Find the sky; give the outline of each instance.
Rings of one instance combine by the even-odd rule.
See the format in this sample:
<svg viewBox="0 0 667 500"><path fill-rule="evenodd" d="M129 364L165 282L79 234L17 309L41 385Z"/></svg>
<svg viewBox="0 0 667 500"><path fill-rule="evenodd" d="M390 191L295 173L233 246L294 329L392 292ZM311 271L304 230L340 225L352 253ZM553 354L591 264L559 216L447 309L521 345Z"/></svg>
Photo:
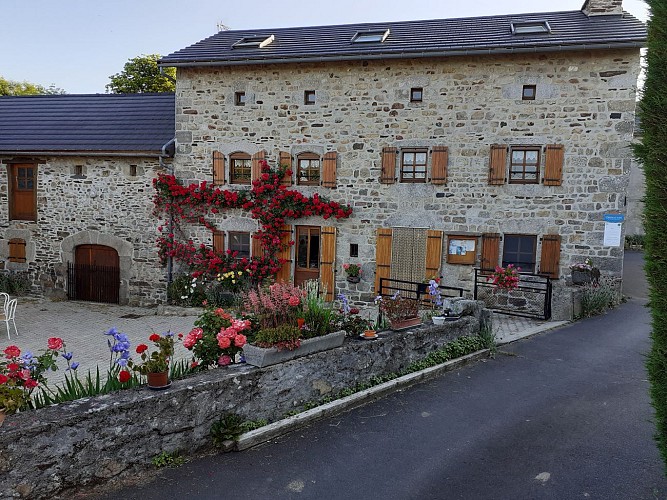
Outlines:
<svg viewBox="0 0 667 500"><path fill-rule="evenodd" d="M0 30L0 76L10 80L27 81L45 86L55 85L69 93L104 93L110 76L121 71L128 60L142 54L169 54L216 33L219 22L233 29L278 28L282 27L466 17L533 12L580 10L584 0L487 0L467 1L439 0L349 0L319 1L309 6L302 0L257 0L239 3L219 0L0 0L1 25ZM641 0L623 0L624 9L645 22L648 16L646 4Z"/></svg>

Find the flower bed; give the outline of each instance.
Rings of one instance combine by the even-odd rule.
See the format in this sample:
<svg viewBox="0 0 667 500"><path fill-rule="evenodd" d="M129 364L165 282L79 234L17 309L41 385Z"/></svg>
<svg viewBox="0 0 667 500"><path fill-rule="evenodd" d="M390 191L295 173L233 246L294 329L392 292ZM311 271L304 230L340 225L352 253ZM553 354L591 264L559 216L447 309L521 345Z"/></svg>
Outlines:
<svg viewBox="0 0 667 500"><path fill-rule="evenodd" d="M420 327L409 331L393 333L372 342L349 340L340 347L263 368L254 368L243 364L204 372L184 380L175 381L170 388L162 392L152 392L137 388L8 416L0 430L0 497L50 498L65 489L133 474L137 468L147 467L151 458L163 452L187 454L210 445L209 433L213 423L225 413L234 412L246 418L275 421L305 402L317 400L375 377L398 372L458 337L477 334L489 318L479 304L468 301L467 314L461 320L440 326Z"/></svg>

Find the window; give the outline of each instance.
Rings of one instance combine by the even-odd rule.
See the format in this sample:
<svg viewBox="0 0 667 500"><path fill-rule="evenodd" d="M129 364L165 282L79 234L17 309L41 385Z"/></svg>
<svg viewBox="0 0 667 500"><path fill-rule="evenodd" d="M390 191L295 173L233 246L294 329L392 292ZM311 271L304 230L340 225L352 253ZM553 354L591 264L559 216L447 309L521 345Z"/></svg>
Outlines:
<svg viewBox="0 0 667 500"><path fill-rule="evenodd" d="M352 257L358 257L358 244L351 243L350 245L350 249L349 256Z"/></svg>
<svg viewBox="0 0 667 500"><path fill-rule="evenodd" d="M137 175L137 165L130 165L129 174L132 177L136 177Z"/></svg>
<svg viewBox="0 0 667 500"><path fill-rule="evenodd" d="M308 105L312 105L316 103L316 98L315 91L313 90L308 90L304 92L304 104Z"/></svg>
<svg viewBox="0 0 667 500"><path fill-rule="evenodd" d="M352 43L380 43L384 42L389 35L391 30L387 29L385 30L375 30L363 31L355 33L352 39Z"/></svg>
<svg viewBox="0 0 667 500"><path fill-rule="evenodd" d="M83 177L83 165L75 165L74 172L74 176L77 177Z"/></svg>
<svg viewBox="0 0 667 500"><path fill-rule="evenodd" d="M239 259L245 258L250 259L250 233L246 232L228 232L228 248L234 258Z"/></svg>
<svg viewBox="0 0 667 500"><path fill-rule="evenodd" d="M401 166L400 170L402 182L426 182L426 169L428 152L427 149L401 150Z"/></svg>
<svg viewBox="0 0 667 500"><path fill-rule="evenodd" d="M532 183L538 184L538 174L540 162L540 147L512 147L510 157L510 170L509 183L516 183L525 184Z"/></svg>
<svg viewBox="0 0 667 500"><path fill-rule="evenodd" d="M535 260L536 236L532 235L505 235L504 238L502 262L502 266L505 267L510 264L520 268L522 272L526 272L533 273L535 269Z"/></svg>
<svg viewBox="0 0 667 500"><path fill-rule="evenodd" d="M16 238L9 240L9 262L24 263L26 262L26 242L22 239Z"/></svg>
<svg viewBox="0 0 667 500"><path fill-rule="evenodd" d="M536 85L524 85L522 89L522 100L535 100L536 94Z"/></svg>
<svg viewBox="0 0 667 500"><path fill-rule="evenodd" d="M37 217L36 198L36 182L37 166L34 164L11 164L8 166L10 174L10 206L9 214L11 220L28 220L35 221Z"/></svg>
<svg viewBox="0 0 667 500"><path fill-rule="evenodd" d="M245 153L234 153L230 155L230 183L235 184L251 184L251 175L252 161L251 156Z"/></svg>
<svg viewBox="0 0 667 500"><path fill-rule="evenodd" d="M303 153L297 156L297 185L319 185L320 181L321 165L320 157L318 155L311 153Z"/></svg>
<svg viewBox="0 0 667 500"><path fill-rule="evenodd" d="M238 91L240 92L235 92L234 102L236 106L245 106L246 102L246 93L244 92Z"/></svg>
<svg viewBox="0 0 667 500"><path fill-rule="evenodd" d="M410 92L410 102L416 103L418 102L422 102L423 100L423 88L412 88Z"/></svg>
<svg viewBox="0 0 667 500"><path fill-rule="evenodd" d="M244 37L232 45L232 49L247 48L261 48L265 47L271 43L275 39L274 35L260 35L258 36Z"/></svg>
<svg viewBox="0 0 667 500"><path fill-rule="evenodd" d="M513 35L531 34L550 33L551 31L550 27L547 21L535 21L531 22L511 22L511 30Z"/></svg>

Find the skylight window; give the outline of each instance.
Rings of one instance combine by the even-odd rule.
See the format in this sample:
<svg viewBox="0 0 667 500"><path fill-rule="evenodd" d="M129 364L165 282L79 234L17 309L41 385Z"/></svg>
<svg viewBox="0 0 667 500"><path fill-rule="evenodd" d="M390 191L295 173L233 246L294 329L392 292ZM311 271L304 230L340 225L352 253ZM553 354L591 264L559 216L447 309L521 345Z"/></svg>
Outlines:
<svg viewBox="0 0 667 500"><path fill-rule="evenodd" d="M513 35L530 34L550 33L551 31L550 27L547 21L536 21L534 22L511 22L511 28Z"/></svg>
<svg viewBox="0 0 667 500"><path fill-rule="evenodd" d="M384 30L379 30L361 31L356 33L352 39L352 43L383 43L390 33L389 29Z"/></svg>
<svg viewBox="0 0 667 500"><path fill-rule="evenodd" d="M265 47L275 40L275 35L265 36L259 36L245 37L233 44L231 48L261 48Z"/></svg>

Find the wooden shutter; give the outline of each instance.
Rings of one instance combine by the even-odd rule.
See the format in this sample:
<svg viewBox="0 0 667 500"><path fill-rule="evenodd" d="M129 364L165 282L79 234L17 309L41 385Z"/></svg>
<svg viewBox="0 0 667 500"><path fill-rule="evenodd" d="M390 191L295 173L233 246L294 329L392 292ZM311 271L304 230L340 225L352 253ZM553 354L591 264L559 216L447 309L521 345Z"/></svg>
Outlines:
<svg viewBox="0 0 667 500"><path fill-rule="evenodd" d="M291 282L292 261L291 257L292 247L289 243L293 240L293 228L289 225L283 225L280 230L281 247L277 254L277 258L285 260L276 276L276 281L287 283Z"/></svg>
<svg viewBox="0 0 667 500"><path fill-rule="evenodd" d="M433 185L442 185L446 184L447 180L448 149L447 147L441 146L436 146L432 148L432 157L431 164L432 162L431 181Z"/></svg>
<svg viewBox="0 0 667 500"><path fill-rule="evenodd" d="M381 173L380 182L384 184L393 184L395 180L396 158L397 148L393 147L384 147L382 153L382 168Z"/></svg>
<svg viewBox="0 0 667 500"><path fill-rule="evenodd" d="M259 239L255 238L253 234L252 237L251 248L251 257L256 258L261 258L264 254L264 250Z"/></svg>
<svg viewBox="0 0 667 500"><path fill-rule="evenodd" d="M225 159L223 154L218 151L213 151L213 185L223 185L225 182Z"/></svg>
<svg viewBox="0 0 667 500"><path fill-rule="evenodd" d="M213 232L213 251L217 253L221 253L225 251L224 236L224 232L215 230Z"/></svg>
<svg viewBox="0 0 667 500"><path fill-rule="evenodd" d="M322 186L330 188L336 188L336 181L337 159L337 152L329 152L324 155L322 169Z"/></svg>
<svg viewBox="0 0 667 500"><path fill-rule="evenodd" d="M282 151L279 155L280 166L286 166L288 171L292 172L292 155L288 152ZM292 186L292 179L293 173L287 174L287 172L281 181L281 185Z"/></svg>
<svg viewBox="0 0 667 500"><path fill-rule="evenodd" d="M544 235L542 239L540 266L540 274L546 275L553 279L559 279L560 247L561 240L560 235Z"/></svg>
<svg viewBox="0 0 667 500"><path fill-rule="evenodd" d="M375 283L375 293L380 294L380 278L390 278L391 268L392 229L388 228L378 228L376 242L376 260Z"/></svg>
<svg viewBox="0 0 667 500"><path fill-rule="evenodd" d="M443 232L436 230L426 230L426 246L425 269L425 278L429 279L440 276L440 271L442 259L443 236Z"/></svg>
<svg viewBox="0 0 667 500"><path fill-rule="evenodd" d="M26 242L22 239L17 238L9 240L9 262L26 263Z"/></svg>
<svg viewBox="0 0 667 500"><path fill-rule="evenodd" d="M543 179L544 185L553 186L562 185L562 180L564 157L564 146L561 144L546 145L545 158L545 167Z"/></svg>
<svg viewBox="0 0 667 500"><path fill-rule="evenodd" d="M492 185L501 185L505 183L505 179L507 155L507 146L505 145L493 144L490 149L489 172L489 177L488 182Z"/></svg>
<svg viewBox="0 0 667 500"><path fill-rule="evenodd" d="M256 180L260 178L261 174L261 164L265 159L266 153L262 150L252 156L251 173L251 182Z"/></svg>
<svg viewBox="0 0 667 500"><path fill-rule="evenodd" d="M488 233L482 235L482 250L480 267L482 271L493 271L498 264L499 260L500 240L500 235L496 233Z"/></svg>
<svg viewBox="0 0 667 500"><path fill-rule="evenodd" d="M327 301L333 301L335 296L335 276L334 272L335 268L336 238L336 227L326 226L321 228L321 245L320 268L320 280L323 287L326 287L326 294L324 298Z"/></svg>

